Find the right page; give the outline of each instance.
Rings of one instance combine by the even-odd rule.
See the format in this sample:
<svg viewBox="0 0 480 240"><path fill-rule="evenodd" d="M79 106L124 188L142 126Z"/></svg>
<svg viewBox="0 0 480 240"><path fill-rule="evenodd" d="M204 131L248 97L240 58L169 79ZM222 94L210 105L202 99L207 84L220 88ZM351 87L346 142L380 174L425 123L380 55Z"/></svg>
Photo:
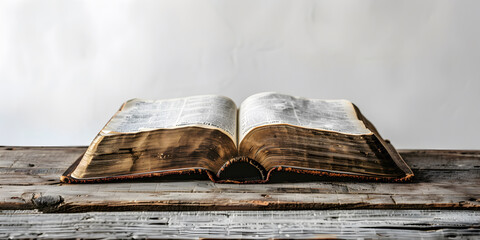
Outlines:
<svg viewBox="0 0 480 240"><path fill-rule="evenodd" d="M249 97L242 103L239 112L239 155L253 159L262 165L268 172L268 177L276 172L289 172L299 174L310 174L328 177L349 177L376 180L404 180L411 177L411 171L394 149L387 145L369 122L364 118L353 104L346 100L331 100L309 99L282 94L270 93L260 93Z"/></svg>

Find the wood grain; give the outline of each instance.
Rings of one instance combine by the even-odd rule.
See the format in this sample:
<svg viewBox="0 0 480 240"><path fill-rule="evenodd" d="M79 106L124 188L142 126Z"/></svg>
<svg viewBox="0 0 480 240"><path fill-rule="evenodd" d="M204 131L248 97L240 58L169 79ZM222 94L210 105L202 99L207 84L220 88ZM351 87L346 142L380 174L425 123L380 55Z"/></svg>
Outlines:
<svg viewBox="0 0 480 240"><path fill-rule="evenodd" d="M283 239L330 239L334 238L343 239L456 239L477 239L480 235L480 212L465 210L460 211L438 210L360 210L296 211L215 211L199 212L195 211L179 212L98 212L59 214L43 214L33 210L23 211L0 211L0 239L7 239L41 238L54 239L74 238L81 239L127 238L154 239L166 238L173 239L207 238L212 239L240 238Z"/></svg>
<svg viewBox="0 0 480 240"><path fill-rule="evenodd" d="M100 184L61 184L58 177L85 151L86 147L0 147L0 209L38 209L45 212L66 212L144 210L247 210L350 209L480 209L480 151L442 150L400 150L401 155L414 171L415 177L411 183L341 182L313 182L258 184L216 184L210 181L134 181Z"/></svg>

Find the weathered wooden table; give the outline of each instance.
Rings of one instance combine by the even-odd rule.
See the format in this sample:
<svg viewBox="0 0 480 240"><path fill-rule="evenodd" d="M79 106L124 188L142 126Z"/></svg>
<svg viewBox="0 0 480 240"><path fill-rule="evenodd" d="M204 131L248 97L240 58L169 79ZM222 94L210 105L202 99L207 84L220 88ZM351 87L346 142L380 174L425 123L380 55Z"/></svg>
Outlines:
<svg viewBox="0 0 480 240"><path fill-rule="evenodd" d="M324 237L355 238L373 238L393 236L400 238L409 238L416 236L427 238L450 237L480 237L480 151L438 150L400 150L401 154L416 175L412 183L337 182L319 182L246 185L226 184L216 184L209 181L185 181L177 182L159 181L98 184L61 184L58 179L62 172L85 151L86 147L0 147L0 238L69 238L73 237L90 238L108 237L191 238L319 238Z"/></svg>

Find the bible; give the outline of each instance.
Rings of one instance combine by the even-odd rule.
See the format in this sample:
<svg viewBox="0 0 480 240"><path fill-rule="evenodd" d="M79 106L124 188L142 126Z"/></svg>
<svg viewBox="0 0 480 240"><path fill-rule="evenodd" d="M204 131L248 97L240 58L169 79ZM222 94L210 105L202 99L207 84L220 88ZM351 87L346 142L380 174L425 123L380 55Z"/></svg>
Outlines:
<svg viewBox="0 0 480 240"><path fill-rule="evenodd" d="M262 183L280 181L297 181L301 179L320 180L327 179L381 181L405 181L410 179L414 174L388 140L384 140L372 124L364 117L356 106L347 100L330 100L310 99L270 92L253 95L244 100L238 109L233 100L226 97L214 95L207 95L165 100L149 100L133 99L124 103L94 139L82 157L72 164L61 177L61 182L72 183L83 183L117 181L126 179L155 178L167 178L179 179L193 177L205 178L220 183Z"/></svg>

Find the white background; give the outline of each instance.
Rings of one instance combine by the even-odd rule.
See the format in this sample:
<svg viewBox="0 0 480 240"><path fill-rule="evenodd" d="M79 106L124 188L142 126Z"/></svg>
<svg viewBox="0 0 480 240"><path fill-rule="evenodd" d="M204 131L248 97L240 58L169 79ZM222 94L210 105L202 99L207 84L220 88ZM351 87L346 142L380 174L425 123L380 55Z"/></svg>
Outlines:
<svg viewBox="0 0 480 240"><path fill-rule="evenodd" d="M0 1L0 145L87 145L124 101L133 98L161 99L202 94L219 94L231 97L239 104L249 95L263 91L275 91L302 97L331 99L342 98L352 100L376 126L380 132L398 148L447 148L480 149L480 1L250 1Z"/></svg>

